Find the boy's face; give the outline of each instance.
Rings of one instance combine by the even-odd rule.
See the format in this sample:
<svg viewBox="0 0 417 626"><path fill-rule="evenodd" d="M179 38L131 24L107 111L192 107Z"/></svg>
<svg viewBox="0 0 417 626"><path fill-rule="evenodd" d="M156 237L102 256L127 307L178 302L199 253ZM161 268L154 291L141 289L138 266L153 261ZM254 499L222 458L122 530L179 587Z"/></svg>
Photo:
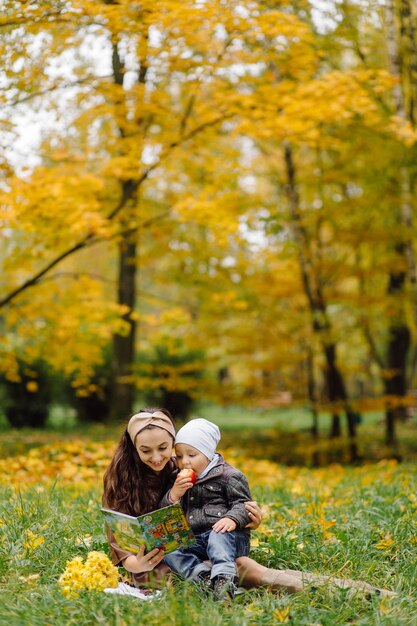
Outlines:
<svg viewBox="0 0 417 626"><path fill-rule="evenodd" d="M176 444L175 449L178 465L180 469L188 468L194 470L198 476L202 471L206 468L210 461L204 454L195 448L187 444Z"/></svg>

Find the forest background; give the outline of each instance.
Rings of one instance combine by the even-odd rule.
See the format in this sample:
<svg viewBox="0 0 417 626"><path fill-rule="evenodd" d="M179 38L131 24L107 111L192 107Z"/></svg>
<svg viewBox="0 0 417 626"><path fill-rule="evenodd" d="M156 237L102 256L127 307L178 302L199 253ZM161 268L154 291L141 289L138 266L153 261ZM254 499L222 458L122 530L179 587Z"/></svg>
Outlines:
<svg viewBox="0 0 417 626"><path fill-rule="evenodd" d="M198 410L208 415L252 415L257 424L274 409L286 428L299 415L307 416L302 449L309 449L308 461L317 462L324 444L331 447L333 459L354 461L366 454L364 424L372 414L372 438L385 445L374 456L399 456L414 449L417 358L416 184L417 176L417 10L412 0L307 1L185 0L16 2L1 1L0 204L2 281L0 303L3 427L44 427L60 406L61 424L90 422L110 424L120 421L141 404L168 406L179 420ZM319 420L327 414L325 434Z"/></svg>

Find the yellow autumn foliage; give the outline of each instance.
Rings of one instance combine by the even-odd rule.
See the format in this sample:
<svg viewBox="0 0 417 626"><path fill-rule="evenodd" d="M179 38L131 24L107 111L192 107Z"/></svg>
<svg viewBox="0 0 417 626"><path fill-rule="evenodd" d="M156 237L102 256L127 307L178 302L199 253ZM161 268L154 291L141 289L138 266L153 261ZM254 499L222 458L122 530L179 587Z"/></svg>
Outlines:
<svg viewBox="0 0 417 626"><path fill-rule="evenodd" d="M113 337L129 335L129 319L140 323L142 345L155 345L161 336L187 337L188 345L205 348L212 375L226 365L237 383L227 400L259 396L262 403L272 402L276 382L305 398L306 382L300 374L308 346L313 352L319 379L324 371L320 343L336 342L350 388L361 376L367 345L362 323L365 316L379 342L404 301L404 314L414 339L416 326L411 283L397 306L384 293L388 275L413 266L394 251L415 233L397 218L409 207L413 215L416 132L413 116L413 88L403 63L395 76L385 20L377 27L380 7L365 1L354 8L339 4L340 21L317 23L310 3L165 0L102 2L79 0L58 3L49 0L39 3L4 2L0 48L4 69L0 119L5 156L0 157L0 206L2 281L0 296L3 340L0 349L0 371L10 380L18 380L18 359L31 363L42 357L56 371L71 379L82 395L93 390L91 379ZM302 225L308 237L300 252L307 255L315 286L323 284L333 326L318 335L312 331L308 299L300 274L298 246L288 211L288 181L282 150L292 144ZM115 304L118 256L130 243L138 245L131 267L140 269L140 295L135 312ZM16 113L40 112L55 124L43 129L31 161L14 160ZM381 388L388 368L379 368ZM259 381L270 378L269 389Z"/></svg>

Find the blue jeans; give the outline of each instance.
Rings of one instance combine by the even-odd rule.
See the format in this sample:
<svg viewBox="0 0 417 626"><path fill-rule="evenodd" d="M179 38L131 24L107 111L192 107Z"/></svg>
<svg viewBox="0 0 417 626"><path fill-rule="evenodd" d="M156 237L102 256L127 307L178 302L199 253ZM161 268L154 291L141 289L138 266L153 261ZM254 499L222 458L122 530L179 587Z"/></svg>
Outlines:
<svg viewBox="0 0 417 626"><path fill-rule="evenodd" d="M247 556L249 553L249 536L245 533L241 531L236 531L223 533L219 533L209 530L196 536L196 545L188 548L177 550L165 556L163 560L173 571L188 580L194 580L200 572L210 571L210 567L202 561L209 559L212 565L211 570L211 579L220 574L231 576L235 576L237 572L236 568L235 559L240 556Z"/></svg>

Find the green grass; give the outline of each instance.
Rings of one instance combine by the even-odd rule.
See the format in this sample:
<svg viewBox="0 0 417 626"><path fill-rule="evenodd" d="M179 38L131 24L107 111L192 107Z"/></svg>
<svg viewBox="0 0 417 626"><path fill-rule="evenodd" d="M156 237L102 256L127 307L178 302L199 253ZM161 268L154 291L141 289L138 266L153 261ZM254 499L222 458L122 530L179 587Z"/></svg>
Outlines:
<svg viewBox="0 0 417 626"><path fill-rule="evenodd" d="M242 428L246 428L258 430L274 428L284 431L294 432L301 430L310 430L312 423L311 412L303 405L277 409L262 409L236 405L222 407L208 402L199 402L193 410L191 417L203 417L213 421L218 424L220 428L230 431L240 430ZM53 405L47 422L46 431L70 432L89 429L88 425L78 423L73 409L62 405ZM383 419L383 412L373 411L364 413L362 424L367 425L374 424ZM329 431L331 424L331 414L323 412L319 416L319 430L324 435ZM9 427L5 417L0 411L0 432L7 432Z"/></svg>
<svg viewBox="0 0 417 626"><path fill-rule="evenodd" d="M262 409L245 407L236 405L223 407L208 403L200 403L193 412L197 416L211 420L218 424L220 428L228 430L238 430L242 428L259 429L267 429L274 428L284 431L292 432L311 429L312 423L312 417L310 411L303 405L278 409ZM383 419L383 412L371 411L363 414L361 424L366 425L372 425ZM322 412L319 416L319 429L322 434L328 433L331 425L331 414Z"/></svg>
<svg viewBox="0 0 417 626"><path fill-rule="evenodd" d="M411 463L392 467L383 464L359 468L334 466L313 470L290 467L279 472L272 486L262 486L251 478L253 496L270 509L262 526L254 535L260 542L251 555L266 566L301 570L362 580L399 591L399 597L386 602L377 597L349 596L346 591L328 585L309 589L293 597L257 589L238 596L232 606L220 606L209 599L202 600L188 584L178 582L173 590L165 590L161 598L151 602L84 591L78 598L66 599L56 583L68 560L76 556L85 557L90 550L100 550L109 554L98 504L100 497L100 477L95 488L77 490L57 484L50 488L40 486L17 493L8 488L0 487L0 624L11 626L88 626L95 624L121 626L138 624L192 626L279 624L281 619L294 626L413 626L417 621L417 499L417 464ZM194 414L216 421L222 429L222 447L235 449L241 460L269 458L292 465L308 463L311 458L310 415L301 409L285 409L278 411L251 411L237 407L219 409L205 404ZM75 438L95 441L116 440L122 426L79 426L65 422L65 413L60 409L46 431L13 431L5 428L0 438L0 457L12 457L44 444ZM367 414L359 428L361 450L371 459L384 457L383 433L378 414ZM400 427L406 458L416 459L415 424ZM343 459L344 441L322 441L324 461ZM31 551L24 546L27 530L46 538L43 543ZM326 537L320 520L333 522ZM277 471L267 465L258 472ZM326 416L321 416L321 424L326 431Z"/></svg>
<svg viewBox="0 0 417 626"><path fill-rule="evenodd" d="M98 505L100 486L79 492L74 489L57 485L50 488L39 487L17 494L7 487L0 490L0 623L10 626L45 626L52 625L86 626L101 624L118 626L139 624L193 626L279 624L282 617L294 626L336 626L347 625L410 626L417 623L416 555L417 507L415 496L417 484L415 465L393 467L382 465L369 468L369 475L361 469L339 469L335 480L335 469L307 470L285 469L272 488L252 484L254 496L271 508L263 528L255 534L260 544L252 550L254 558L269 566L313 571L363 580L399 591L399 597L386 603L376 596L367 598L360 594L350 598L346 591L327 586L307 590L296 596L273 594L265 590L245 591L230 607L217 604L210 599L201 599L190 585L177 583L174 590L166 590L160 599L147 603L97 592L83 592L78 598L66 599L56 583L68 560L78 555L84 557L91 550L108 550ZM24 545L27 529L46 540L31 552ZM323 534L322 518L333 521L328 538ZM378 547L383 538L389 539L384 550ZM326 491L327 480L332 486Z"/></svg>
<svg viewBox="0 0 417 626"><path fill-rule="evenodd" d="M196 416L203 417L217 423L220 428L223 429L236 431L242 428L259 429L277 428L281 430L285 430L292 431L311 427L311 418L307 410L303 407L268 410L254 409L234 405L229 407L219 407L214 405L202 403L194 412ZM327 419L324 415L324 427Z"/></svg>
<svg viewBox="0 0 417 626"><path fill-rule="evenodd" d="M288 465L326 465L333 462L348 463L350 459L349 443L346 437L346 423L342 419L342 437L338 439L329 439L331 416L324 413L319 416L320 435L317 441L313 440L311 434L311 416L308 410L303 406L270 410L251 409L239 406L221 407L208 403L200 403L193 412L192 417L204 417L217 423L222 431L221 448L236 447L256 458L266 458ZM73 413L62 406L54 406L46 428L42 430L23 429L18 431L11 430L3 419L0 423L0 458L13 454L24 453L31 448L40 446L51 437L62 439L89 437L96 441L111 440L117 441L125 425L124 421L117 424L78 424ZM384 444L385 430L382 412L367 412L362 415L362 420L357 429L357 439L359 455L363 461L371 460L376 461L393 456L393 450L388 449ZM416 417L406 423L397 425L399 444L395 452L395 456L405 461L417 461Z"/></svg>

